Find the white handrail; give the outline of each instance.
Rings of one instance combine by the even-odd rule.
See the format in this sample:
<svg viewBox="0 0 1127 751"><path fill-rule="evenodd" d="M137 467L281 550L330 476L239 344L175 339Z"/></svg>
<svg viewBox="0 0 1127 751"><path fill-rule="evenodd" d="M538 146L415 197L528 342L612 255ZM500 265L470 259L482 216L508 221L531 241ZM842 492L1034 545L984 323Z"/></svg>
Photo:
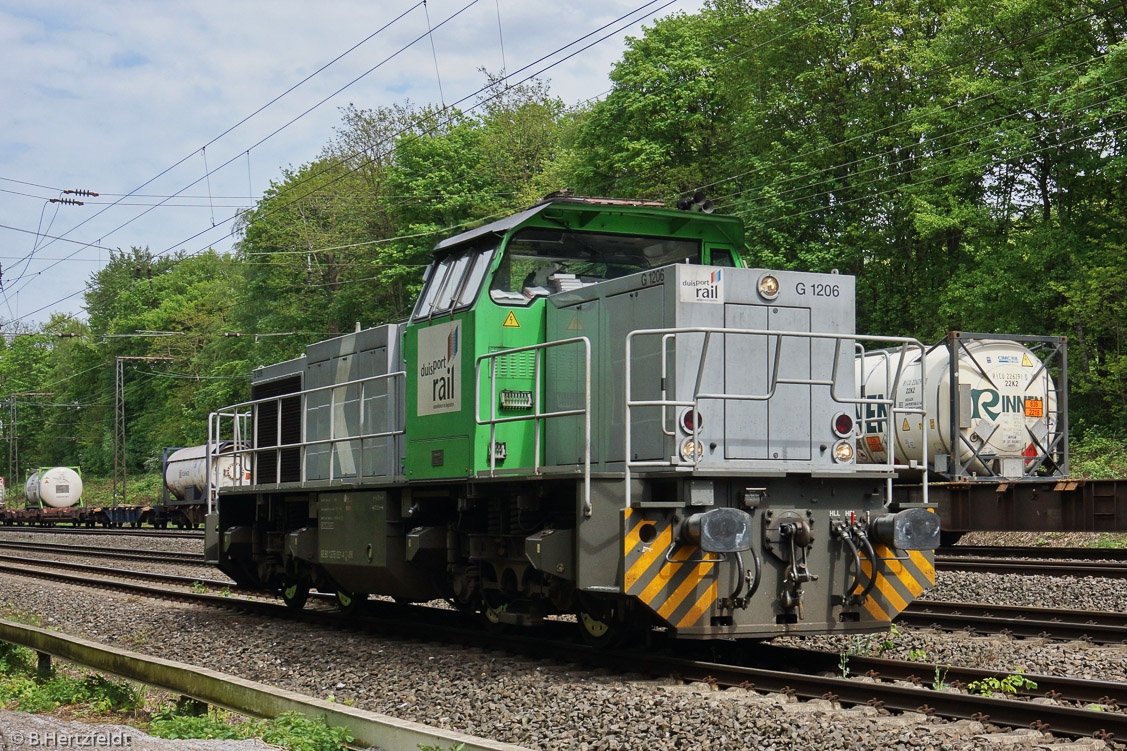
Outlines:
<svg viewBox="0 0 1127 751"><path fill-rule="evenodd" d="M209 479L215 471L212 446L222 440L223 418L229 418L232 423L232 432L236 440L245 429L246 420L252 420L254 441L250 447L234 449L237 462L245 455L250 455L249 466L253 468L250 483L245 483L245 473L241 473L236 486L260 484L257 461L252 458L271 449L277 457L274 482L281 483L281 451L289 449L299 449L301 481L307 481L306 461L308 448L316 446L329 445L329 483L334 480L333 460L338 443L392 437L406 434L403 427L388 430L335 437L335 389L359 385L361 402L360 411L362 429L364 411L363 404L369 383L399 378L406 379L405 370L388 373L237 403L210 414L208 446ZM311 440L307 439L307 416L309 395L330 390L329 438ZM293 443L282 443L281 430L282 400L300 398L301 434L299 440ZM270 403L277 403L276 443L270 446L259 446L258 407ZM218 477L214 483L208 482L209 512L212 508L212 500L218 493ZM356 474L363 479L364 464L362 456ZM393 409L387 414L392 421L397 420L398 410ZM237 440L235 446L243 445Z"/></svg>
<svg viewBox="0 0 1127 751"><path fill-rule="evenodd" d="M496 425L501 424L532 420L534 424L534 459L533 474L540 474L540 431L543 420L560 417L583 415L584 422L584 515L589 518L592 512L590 467L591 463L591 345L588 336L571 338L487 353L477 357L475 361L475 406L474 413L476 425L490 425L489 457L490 461L490 476L494 476L496 471ZM540 353L547 348L582 343L584 348L584 409L560 410L552 412L541 412L542 371ZM496 363L497 358L528 351L535 352L533 400L533 414L497 418ZM490 410L488 419L482 419L480 414L481 398L481 367L485 360L490 360L489 380L490 384Z"/></svg>
<svg viewBox="0 0 1127 751"><path fill-rule="evenodd" d="M768 401L774 397L779 384L819 386L828 387L831 399L839 404L885 404L891 417L884 426L889 439L893 436L895 414L920 414L926 416L924 408L897 407L893 399L862 399L858 396L840 395L837 391L841 344L845 341L861 341L899 344L905 353L910 349L919 349L922 357L926 351L924 345L914 338L757 329L738 329L718 327L677 327L634 330L626 335L624 360L625 378L625 436L624 467L626 483L626 505L632 506L631 468L674 466L673 460L634 460L630 459L632 435L631 409L635 407L661 407L663 418L667 407L688 407L697 413L701 400ZM700 388L713 334L762 336L775 338L775 351L769 374L769 388L762 394L703 393ZM783 338L833 340L835 344L831 379L780 378L779 373ZM705 340L699 357L692 399L666 399L667 341L686 334L704 334ZM634 338L660 335L662 344L661 398L634 400L631 395L632 373L632 349ZM893 472L898 469L917 469L914 465L896 464L893 441L888 439L888 460L885 464L837 465L843 472L852 466L857 471ZM927 463L920 468L923 472L923 502L928 503ZM692 436L694 445L699 445L699 421L694 421ZM892 478L890 473L886 485L888 500L892 500ZM902 357L895 378L898 383L906 357ZM693 468L699 467L701 454L694 453ZM923 450L927 450L927 429L923 433ZM924 375L921 370L921 393L925 393Z"/></svg>

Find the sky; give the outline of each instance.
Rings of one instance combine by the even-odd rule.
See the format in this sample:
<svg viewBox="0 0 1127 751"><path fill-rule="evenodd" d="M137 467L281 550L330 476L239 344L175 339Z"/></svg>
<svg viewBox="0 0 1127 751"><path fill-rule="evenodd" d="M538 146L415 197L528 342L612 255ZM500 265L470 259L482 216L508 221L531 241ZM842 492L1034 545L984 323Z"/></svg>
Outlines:
<svg viewBox="0 0 1127 751"><path fill-rule="evenodd" d="M82 292L90 276L107 261L111 250L147 246L153 253L230 251L236 240L233 217L250 206L285 168L311 162L332 138L343 106L371 108L402 103L470 106L486 78L480 70L515 73L513 82L536 72L550 82L552 93L571 105L606 93L613 64L620 58L628 36L637 36L658 17L700 9L700 0L570 0L566 4L536 0L443 0L384 2L353 0L181 0L174 2L0 0L0 323L6 331L47 320L54 311L84 317ZM99 197L67 195L64 190L93 190ZM308 77L306 81L255 115L256 111ZM60 198L84 201L82 206L48 202Z"/></svg>

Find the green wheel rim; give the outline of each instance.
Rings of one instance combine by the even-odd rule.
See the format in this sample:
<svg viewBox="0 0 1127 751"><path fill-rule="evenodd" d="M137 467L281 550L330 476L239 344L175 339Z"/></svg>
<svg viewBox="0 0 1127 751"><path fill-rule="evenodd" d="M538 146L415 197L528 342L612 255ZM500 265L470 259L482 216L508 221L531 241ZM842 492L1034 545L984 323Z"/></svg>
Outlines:
<svg viewBox="0 0 1127 751"><path fill-rule="evenodd" d="M597 638L606 635L610 627L606 621L597 620L585 612L580 614L580 620L585 630L592 636Z"/></svg>
<svg viewBox="0 0 1127 751"><path fill-rule="evenodd" d="M483 611L483 614L487 621L493 624L500 624L500 615L507 611L507 604L494 608L495 607L486 606Z"/></svg>

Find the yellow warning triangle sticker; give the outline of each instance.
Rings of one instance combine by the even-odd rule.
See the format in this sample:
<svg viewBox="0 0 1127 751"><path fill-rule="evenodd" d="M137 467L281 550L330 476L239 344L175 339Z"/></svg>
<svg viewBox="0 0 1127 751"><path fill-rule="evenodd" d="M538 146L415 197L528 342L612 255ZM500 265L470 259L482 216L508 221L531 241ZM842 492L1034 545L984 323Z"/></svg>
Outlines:
<svg viewBox="0 0 1127 751"><path fill-rule="evenodd" d="M905 431L906 431L910 430L910 426L908 421L907 418L905 418L901 429Z"/></svg>
<svg viewBox="0 0 1127 751"><path fill-rule="evenodd" d="M577 313L573 317L568 327L568 330L583 330L583 327L579 320Z"/></svg>
<svg viewBox="0 0 1127 751"><path fill-rule="evenodd" d="M1022 362L1022 366L1027 367L1032 367L1033 364L1027 353L1023 353Z"/></svg>
<svg viewBox="0 0 1127 751"><path fill-rule="evenodd" d="M503 327L519 328L520 326L513 312L514 311L509 311L508 314L503 323Z"/></svg>

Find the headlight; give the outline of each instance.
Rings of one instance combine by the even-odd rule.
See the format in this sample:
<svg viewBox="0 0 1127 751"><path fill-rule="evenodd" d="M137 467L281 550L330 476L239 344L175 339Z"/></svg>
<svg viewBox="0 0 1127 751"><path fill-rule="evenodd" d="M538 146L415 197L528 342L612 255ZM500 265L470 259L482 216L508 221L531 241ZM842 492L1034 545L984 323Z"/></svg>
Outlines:
<svg viewBox="0 0 1127 751"><path fill-rule="evenodd" d="M847 440L840 440L834 444L833 451L833 457L835 462L840 463L848 463L853 461L854 455L854 448L851 442Z"/></svg>
<svg viewBox="0 0 1127 751"><path fill-rule="evenodd" d="M777 297L780 289L779 283L776 277L770 274L764 274L759 278L758 285L758 291L761 297L767 300L772 300Z"/></svg>
<svg viewBox="0 0 1127 751"><path fill-rule="evenodd" d="M687 462L696 462L703 454L703 445L699 442L695 442L691 437L686 439L681 443L680 450L681 458Z"/></svg>

